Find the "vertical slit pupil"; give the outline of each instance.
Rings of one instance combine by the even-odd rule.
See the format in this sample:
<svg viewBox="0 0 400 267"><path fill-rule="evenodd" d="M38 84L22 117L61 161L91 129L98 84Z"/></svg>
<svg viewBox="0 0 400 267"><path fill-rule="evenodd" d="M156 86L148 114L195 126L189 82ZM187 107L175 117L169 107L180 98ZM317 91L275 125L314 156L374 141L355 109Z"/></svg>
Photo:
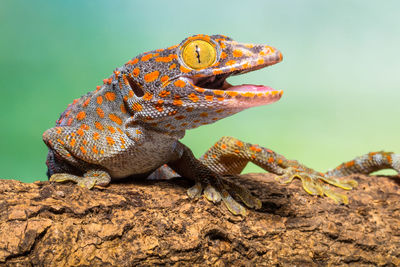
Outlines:
<svg viewBox="0 0 400 267"><path fill-rule="evenodd" d="M132 79L133 78L128 75L126 76L130 86L136 96L141 97L144 95L144 92L139 84Z"/></svg>

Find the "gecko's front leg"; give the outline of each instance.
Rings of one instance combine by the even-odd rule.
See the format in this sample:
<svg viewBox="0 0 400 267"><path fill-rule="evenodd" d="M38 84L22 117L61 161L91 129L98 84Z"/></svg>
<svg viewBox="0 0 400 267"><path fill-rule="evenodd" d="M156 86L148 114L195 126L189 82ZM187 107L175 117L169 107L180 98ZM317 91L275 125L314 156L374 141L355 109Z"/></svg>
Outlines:
<svg viewBox="0 0 400 267"><path fill-rule="evenodd" d="M206 198L214 203L218 203L222 200L231 213L246 216L246 209L236 201L233 197L234 196L240 199L247 207L257 209L261 208L261 201L255 197L245 188L238 185L226 179L221 175L211 169L195 158L190 149L181 143L178 143L177 149L181 150L181 154L180 158L168 163L169 168L170 167L179 174L184 177L195 181L195 185L188 189L188 195L192 198L199 197L203 193Z"/></svg>

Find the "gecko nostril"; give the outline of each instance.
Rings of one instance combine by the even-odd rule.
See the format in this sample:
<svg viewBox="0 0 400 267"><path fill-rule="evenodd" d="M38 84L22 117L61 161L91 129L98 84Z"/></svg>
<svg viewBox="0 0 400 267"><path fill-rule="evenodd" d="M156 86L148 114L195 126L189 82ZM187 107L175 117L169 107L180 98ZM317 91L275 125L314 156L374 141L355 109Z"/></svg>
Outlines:
<svg viewBox="0 0 400 267"><path fill-rule="evenodd" d="M130 86L136 96L140 97L144 96L144 91L142 89L140 84L136 82L128 75L126 76Z"/></svg>

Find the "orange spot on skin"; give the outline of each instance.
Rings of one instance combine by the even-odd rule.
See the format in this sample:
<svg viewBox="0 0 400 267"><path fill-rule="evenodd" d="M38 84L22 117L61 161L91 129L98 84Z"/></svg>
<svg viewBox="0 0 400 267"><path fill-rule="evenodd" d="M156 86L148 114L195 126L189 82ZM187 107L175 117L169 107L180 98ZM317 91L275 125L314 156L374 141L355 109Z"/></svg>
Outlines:
<svg viewBox="0 0 400 267"><path fill-rule="evenodd" d="M121 134L123 134L123 131L118 127L116 127L117 131Z"/></svg>
<svg viewBox="0 0 400 267"><path fill-rule="evenodd" d="M266 61L265 60L261 58L262 59L259 59L258 58L257 63L261 65L262 64Z"/></svg>
<svg viewBox="0 0 400 267"><path fill-rule="evenodd" d="M136 129L136 134L141 135L139 134L143 134L141 133L143 132L138 129Z"/></svg>
<svg viewBox="0 0 400 267"><path fill-rule="evenodd" d="M195 89L196 91L201 93L205 92L205 89L199 87L195 87Z"/></svg>
<svg viewBox="0 0 400 267"><path fill-rule="evenodd" d="M56 131L59 135L60 134L62 133L62 128L60 127L56 127Z"/></svg>
<svg viewBox="0 0 400 267"><path fill-rule="evenodd" d="M176 116L175 119L177 120L181 120L187 117L183 115L178 115L180 116Z"/></svg>
<svg viewBox="0 0 400 267"><path fill-rule="evenodd" d="M386 154L385 156L389 164L392 164L392 157L390 155Z"/></svg>
<svg viewBox="0 0 400 267"><path fill-rule="evenodd" d="M345 164L346 167L350 167L354 166L355 162L354 161L350 161L346 163Z"/></svg>
<svg viewBox="0 0 400 267"><path fill-rule="evenodd" d="M220 113L224 111L224 109L220 109L215 111L217 112L215 113Z"/></svg>
<svg viewBox="0 0 400 267"><path fill-rule="evenodd" d="M164 77L163 75L160 79L160 81L164 83L164 82L168 81L169 78L166 74Z"/></svg>
<svg viewBox="0 0 400 267"><path fill-rule="evenodd" d="M235 63L236 65L236 61L234 60L230 60L226 62L225 65L230 66L234 65Z"/></svg>
<svg viewBox="0 0 400 267"><path fill-rule="evenodd" d="M206 101L213 101L213 96L211 95L206 95L205 98Z"/></svg>
<svg viewBox="0 0 400 267"><path fill-rule="evenodd" d="M118 124L118 125L122 125L122 121L121 118L114 114L109 114L109 116L110 120L111 120Z"/></svg>
<svg viewBox="0 0 400 267"><path fill-rule="evenodd" d="M252 66L248 63L246 63L242 65L243 70L244 69L247 69L251 67Z"/></svg>
<svg viewBox="0 0 400 267"><path fill-rule="evenodd" d="M283 162L282 158L281 160L280 158L278 161L278 164L282 164Z"/></svg>
<svg viewBox="0 0 400 267"><path fill-rule="evenodd" d="M240 94L245 97L254 97L255 95L255 93L250 92L247 92Z"/></svg>
<svg viewBox="0 0 400 267"><path fill-rule="evenodd" d="M107 126L108 129L111 133L115 133L116 132L115 128L111 126Z"/></svg>
<svg viewBox="0 0 400 267"><path fill-rule="evenodd" d="M215 69L214 71L213 69L213 74L216 75L221 74L223 71L219 69Z"/></svg>
<svg viewBox="0 0 400 267"><path fill-rule="evenodd" d="M221 52L220 57L221 59L225 59L227 56L228 55L224 52Z"/></svg>
<svg viewBox="0 0 400 267"><path fill-rule="evenodd" d="M183 104L182 100L179 99L181 98L180 95L176 94L175 93L174 98L173 105L180 106Z"/></svg>
<svg viewBox="0 0 400 267"><path fill-rule="evenodd" d="M181 88L185 86L186 84L184 81L180 80L176 80L174 83L174 84L176 87L180 87Z"/></svg>
<svg viewBox="0 0 400 267"><path fill-rule="evenodd" d="M123 102L120 106L120 109L122 113L126 114L127 112L126 108Z"/></svg>
<svg viewBox="0 0 400 267"><path fill-rule="evenodd" d="M60 139L57 139L58 142L62 145L66 144Z"/></svg>
<svg viewBox="0 0 400 267"><path fill-rule="evenodd" d="M108 136L106 136L107 143L111 146L115 144L115 142L113 138Z"/></svg>
<svg viewBox="0 0 400 267"><path fill-rule="evenodd" d="M182 100L178 99L175 99L172 104L176 106L181 106L183 104Z"/></svg>
<svg viewBox="0 0 400 267"><path fill-rule="evenodd" d="M104 118L104 112L99 106L96 110L97 113L100 118Z"/></svg>
<svg viewBox="0 0 400 267"><path fill-rule="evenodd" d="M86 107L90 102L91 98L88 98L84 101L83 106L84 107Z"/></svg>
<svg viewBox="0 0 400 267"><path fill-rule="evenodd" d="M134 65L134 64L138 63L139 59L137 58L134 59L129 61L128 60L128 64Z"/></svg>
<svg viewBox="0 0 400 267"><path fill-rule="evenodd" d="M113 92L106 92L105 94L105 98L109 101L114 101L116 97L115 93Z"/></svg>
<svg viewBox="0 0 400 267"><path fill-rule="evenodd" d="M205 160L206 158L207 160L208 156L206 153L203 157L204 157Z"/></svg>
<svg viewBox="0 0 400 267"><path fill-rule="evenodd" d="M163 105L163 100L159 99L161 100L158 100L158 103L154 105L155 109L156 109L160 112L162 112L164 110Z"/></svg>
<svg viewBox="0 0 400 267"><path fill-rule="evenodd" d="M177 59L177 55L175 54L170 54L169 56L165 57L159 57L154 60L157 62L166 62L164 63L172 61L173 59Z"/></svg>
<svg viewBox="0 0 400 267"><path fill-rule="evenodd" d="M141 111L143 109L142 105L138 103L134 103L133 105L132 103L132 110L137 111Z"/></svg>
<svg viewBox="0 0 400 267"><path fill-rule="evenodd" d="M129 90L128 94L128 98L131 98L135 95L132 90Z"/></svg>
<svg viewBox="0 0 400 267"><path fill-rule="evenodd" d="M174 110L170 112L169 111L168 115L171 116L175 115L177 112L178 111Z"/></svg>
<svg viewBox="0 0 400 267"><path fill-rule="evenodd" d="M213 93L216 95L223 95L224 93L224 91L220 90L213 90Z"/></svg>
<svg viewBox="0 0 400 267"><path fill-rule="evenodd" d="M74 147L76 143L76 139L74 138L72 138L70 142L70 146L73 147Z"/></svg>
<svg viewBox="0 0 400 267"><path fill-rule="evenodd" d="M147 61L153 57L153 54L149 53L151 54L144 55L141 59L141 61Z"/></svg>
<svg viewBox="0 0 400 267"><path fill-rule="evenodd" d="M170 65L169 69L171 70L176 68L176 64L175 63L171 65Z"/></svg>
<svg viewBox="0 0 400 267"><path fill-rule="evenodd" d="M101 105L103 101L103 97L102 96L98 96L96 99L97 103L100 105Z"/></svg>
<svg viewBox="0 0 400 267"><path fill-rule="evenodd" d="M92 149L93 153L98 154L98 151L96 145L93 145Z"/></svg>
<svg viewBox="0 0 400 267"><path fill-rule="evenodd" d="M95 127L100 130L103 130L104 129L101 123L96 121L95 123Z"/></svg>
<svg viewBox="0 0 400 267"><path fill-rule="evenodd" d="M240 150L236 149L233 151L238 154L240 153Z"/></svg>
<svg viewBox="0 0 400 267"><path fill-rule="evenodd" d="M82 146L80 146L80 149L83 154L86 154L87 153L86 149Z"/></svg>
<svg viewBox="0 0 400 267"><path fill-rule="evenodd" d="M189 73L191 70L187 68L182 65L180 67L180 71L184 73Z"/></svg>
<svg viewBox="0 0 400 267"><path fill-rule="evenodd" d="M120 71L116 71L115 69L114 73L117 78L120 74Z"/></svg>
<svg viewBox="0 0 400 267"><path fill-rule="evenodd" d="M226 99L223 97L217 97L218 102L219 101L222 101Z"/></svg>
<svg viewBox="0 0 400 267"><path fill-rule="evenodd" d="M149 101L153 98L153 94L146 92L143 97L144 100Z"/></svg>
<svg viewBox="0 0 400 267"><path fill-rule="evenodd" d="M81 124L80 128L84 130L89 130L89 126L85 124Z"/></svg>
<svg viewBox="0 0 400 267"><path fill-rule="evenodd" d="M202 117L208 117L208 113L206 112L202 112L204 113L200 113L199 116Z"/></svg>
<svg viewBox="0 0 400 267"><path fill-rule="evenodd" d="M101 86L96 86L96 91L99 91L101 88Z"/></svg>
<svg viewBox="0 0 400 267"><path fill-rule="evenodd" d="M220 146L222 149L226 149L228 147L224 144L220 144L222 145Z"/></svg>
<svg viewBox="0 0 400 267"><path fill-rule="evenodd" d="M84 111L80 111L77 115L76 117L78 120L82 120L86 117L86 113Z"/></svg>
<svg viewBox="0 0 400 267"><path fill-rule="evenodd" d="M84 131L82 129L78 129L76 132L79 136L83 136L84 135Z"/></svg>
<svg viewBox="0 0 400 267"><path fill-rule="evenodd" d="M199 99L197 95L193 93L192 93L188 95L188 98L193 102L197 102Z"/></svg>
<svg viewBox="0 0 400 267"><path fill-rule="evenodd" d="M140 73L140 69L139 68L135 68L132 72L132 73L136 78Z"/></svg>
<svg viewBox="0 0 400 267"><path fill-rule="evenodd" d="M151 82L155 81L158 77L159 75L159 71L154 71L149 73L148 73L145 75L144 76L145 81L147 82Z"/></svg>
<svg viewBox="0 0 400 267"><path fill-rule="evenodd" d="M242 142L238 140L237 142L236 140L236 145L240 147L243 147L243 143Z"/></svg>
<svg viewBox="0 0 400 267"><path fill-rule="evenodd" d="M229 96L234 97L238 95L238 92L234 91L228 91L226 92Z"/></svg>
<svg viewBox="0 0 400 267"><path fill-rule="evenodd" d="M173 49L178 47L180 45L176 44L178 45L173 45L173 46L166 48L169 50Z"/></svg>
<svg viewBox="0 0 400 267"><path fill-rule="evenodd" d="M95 132L93 134L93 140L98 140L100 137L99 133Z"/></svg>
<svg viewBox="0 0 400 267"><path fill-rule="evenodd" d="M243 52L241 50L235 49L233 52L233 56L236 57L242 57L243 56Z"/></svg>
<svg viewBox="0 0 400 267"><path fill-rule="evenodd" d="M269 157L268 159L268 163L273 163L274 162L274 158L273 157Z"/></svg>

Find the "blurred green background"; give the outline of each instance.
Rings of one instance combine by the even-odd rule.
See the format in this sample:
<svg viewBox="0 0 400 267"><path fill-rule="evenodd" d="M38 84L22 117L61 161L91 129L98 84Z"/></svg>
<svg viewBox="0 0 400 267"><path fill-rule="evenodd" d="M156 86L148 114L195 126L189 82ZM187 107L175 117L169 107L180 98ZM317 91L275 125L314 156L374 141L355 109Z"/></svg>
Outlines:
<svg viewBox="0 0 400 267"><path fill-rule="evenodd" d="M400 105L400 1L353 1L349 0L329 1L172 1L84 1L80 0L48 1L0 0L0 123L0 178L17 179L28 182L47 179L45 161L47 150L41 138L42 132L53 125L60 114L72 100L95 88L117 68L139 53L176 44L186 37L198 33L227 35L238 41L269 44L280 49L285 57L282 63L259 71L229 79L234 84L247 83L264 84L284 91L283 99L272 105L253 108L213 124L188 131L183 141L199 156L223 135L229 135L268 147L292 159L296 159L318 170L325 170L353 157L374 150L387 150L400 152ZM254 166L249 166L247 172L260 171Z"/></svg>

